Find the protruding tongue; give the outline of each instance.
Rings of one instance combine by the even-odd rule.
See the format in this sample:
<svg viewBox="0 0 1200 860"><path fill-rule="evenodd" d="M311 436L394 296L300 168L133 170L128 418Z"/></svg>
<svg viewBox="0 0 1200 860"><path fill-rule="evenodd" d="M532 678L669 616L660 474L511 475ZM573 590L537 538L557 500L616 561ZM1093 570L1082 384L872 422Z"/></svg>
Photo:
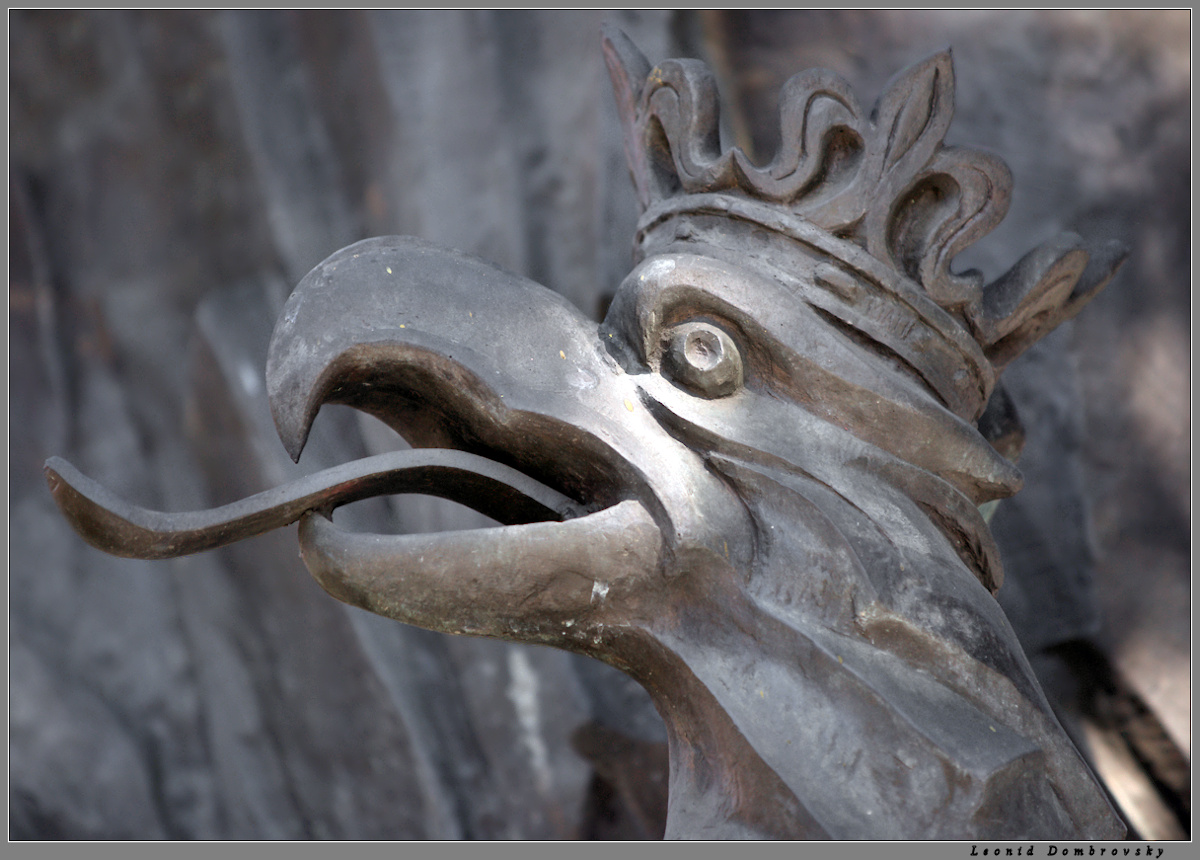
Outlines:
<svg viewBox="0 0 1200 860"><path fill-rule="evenodd" d="M548 520L560 521L581 516L587 511L566 496L509 467L469 453L443 449L414 449L384 454L333 467L227 505L203 511L168 513L149 510L125 502L61 458L53 457L44 465L49 487L63 515L88 543L109 553L130 558L153 559L170 558L216 548L296 522L306 511L327 511L344 504L383 494L418 493L437 496L466 504L508 526Z"/></svg>

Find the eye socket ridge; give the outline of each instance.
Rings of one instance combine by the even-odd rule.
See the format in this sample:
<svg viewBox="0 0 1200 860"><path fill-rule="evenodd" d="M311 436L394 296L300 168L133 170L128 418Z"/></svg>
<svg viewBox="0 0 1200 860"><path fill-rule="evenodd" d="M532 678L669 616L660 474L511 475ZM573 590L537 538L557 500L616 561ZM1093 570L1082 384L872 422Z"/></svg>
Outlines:
<svg viewBox="0 0 1200 860"><path fill-rule="evenodd" d="M740 351L731 336L719 326L706 321L692 321L673 326L666 334L662 368L664 376L680 387L698 396L713 399L727 396L742 388L744 381L744 367Z"/></svg>

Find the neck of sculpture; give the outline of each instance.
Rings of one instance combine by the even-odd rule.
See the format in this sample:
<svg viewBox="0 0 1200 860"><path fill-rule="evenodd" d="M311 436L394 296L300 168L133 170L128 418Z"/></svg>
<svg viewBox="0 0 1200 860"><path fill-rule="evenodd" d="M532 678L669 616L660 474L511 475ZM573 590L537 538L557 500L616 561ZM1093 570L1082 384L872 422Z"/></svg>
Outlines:
<svg viewBox="0 0 1200 860"><path fill-rule="evenodd" d="M753 706L755 694L765 709L768 701L766 690L753 691L744 683L742 662L753 660L761 645L745 629L747 605L728 605L720 612L694 602L655 636L654 649L640 649L639 660L653 653L653 668L636 674L651 694L667 728L670 763L670 782L666 838L715 839L827 839L831 837L778 773L778 763L768 761L745 730L747 701ZM679 634L690 629L704 629L703 638ZM770 704L778 704L778 690L770 691ZM821 696L821 691L812 689L807 694Z"/></svg>
<svg viewBox="0 0 1200 860"><path fill-rule="evenodd" d="M811 480L728 461L721 467L750 507L758 533L756 558L751 571L695 571L681 575L672 612L654 623L655 660L634 673L654 696L670 736L671 796L667 832L724 838L960 838L967 834L938 831L948 821L966 821L1003 800L995 791L1009 769L1041 754L1004 710L1015 695L1050 713L1001 611L927 513L885 482L863 493L884 498L893 509L886 524L864 513L865 500L848 499ZM936 808L950 797L962 807L959 817L938 815ZM922 786L946 784L952 773L963 785L931 791Z"/></svg>

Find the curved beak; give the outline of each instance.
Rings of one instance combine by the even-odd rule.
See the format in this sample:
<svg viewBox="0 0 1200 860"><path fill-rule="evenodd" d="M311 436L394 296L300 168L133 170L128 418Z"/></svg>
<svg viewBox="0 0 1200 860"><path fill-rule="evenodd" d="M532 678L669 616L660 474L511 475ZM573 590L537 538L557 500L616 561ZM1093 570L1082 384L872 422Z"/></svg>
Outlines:
<svg viewBox="0 0 1200 860"><path fill-rule="evenodd" d="M495 636L597 650L604 630L645 628L658 602L629 597L654 591L680 571L742 564L749 556L747 514L732 492L698 455L659 425L643 375L623 367L622 345L550 290L473 258L409 238L369 239L338 252L314 269L295 289L276 327L268 355L267 391L278 433L291 456L298 459L322 403L343 403L375 415L403 435L414 448L345 464L221 508L169 515L128 505L57 458L47 464L47 479L62 511L88 541L109 552L133 557L162 558L210 549L299 520L302 556L314 576L333 596L375 612L432 629ZM502 526L448 534L389 536L346 533L328 518L335 507L373 495L410 492L442 496L490 515Z"/></svg>
<svg viewBox="0 0 1200 860"><path fill-rule="evenodd" d="M665 579L685 555L707 554L728 564L730 545L716 535L747 530L722 528L744 514L729 492L696 455L666 432L647 407L637 373L628 373L619 359L621 346L552 291L473 258L406 237L363 241L335 254L309 274L293 292L275 329L268 358L267 389L278 433L296 458L322 403L343 403L377 416L418 448L450 448L512 469L574 501L580 513L562 522L434 535L350 535L318 516L301 523L302 554L310 570L332 595L375 612L434 629L554 642L565 633L560 624L582 612L594 616L624 593ZM480 500L469 492L454 500L478 508Z"/></svg>

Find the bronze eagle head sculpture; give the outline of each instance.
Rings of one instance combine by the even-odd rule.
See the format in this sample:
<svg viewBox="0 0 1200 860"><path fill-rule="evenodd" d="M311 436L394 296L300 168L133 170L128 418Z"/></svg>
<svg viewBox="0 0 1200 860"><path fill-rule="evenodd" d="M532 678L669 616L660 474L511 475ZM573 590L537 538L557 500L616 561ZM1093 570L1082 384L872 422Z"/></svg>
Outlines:
<svg viewBox="0 0 1200 860"><path fill-rule="evenodd" d="M832 72L813 70L793 76L780 95L781 149L765 167L720 144L715 81L702 62L670 59L654 68L622 33L610 29L603 40L641 211L632 269L599 326L549 289L474 258L408 237L371 238L334 253L300 281L276 323L266 370L269 402L283 446L297 460L323 403L344 403L382 419L413 447L343 465L217 509L187 513L150 512L119 499L57 457L45 467L58 506L88 542L115 554L156 559L209 549L298 520L301 555L315 579L337 599L425 629L549 645L600 659L627 672L649 691L667 727L671 759L667 837L863 839L1118 838L1124 830L1087 766L1058 723L994 595L1003 582L999 558L980 506L1020 489L998 374L1029 345L1076 312L1112 277L1125 252L1114 245L1092 250L1070 233L1036 248L996 282L951 270L952 259L1004 217L1012 178L995 156L942 143L954 109L951 55L940 52L895 77L870 113ZM442 534L377 535L347 532L332 518L335 507L394 492L442 495L497 519L497 527Z"/></svg>

